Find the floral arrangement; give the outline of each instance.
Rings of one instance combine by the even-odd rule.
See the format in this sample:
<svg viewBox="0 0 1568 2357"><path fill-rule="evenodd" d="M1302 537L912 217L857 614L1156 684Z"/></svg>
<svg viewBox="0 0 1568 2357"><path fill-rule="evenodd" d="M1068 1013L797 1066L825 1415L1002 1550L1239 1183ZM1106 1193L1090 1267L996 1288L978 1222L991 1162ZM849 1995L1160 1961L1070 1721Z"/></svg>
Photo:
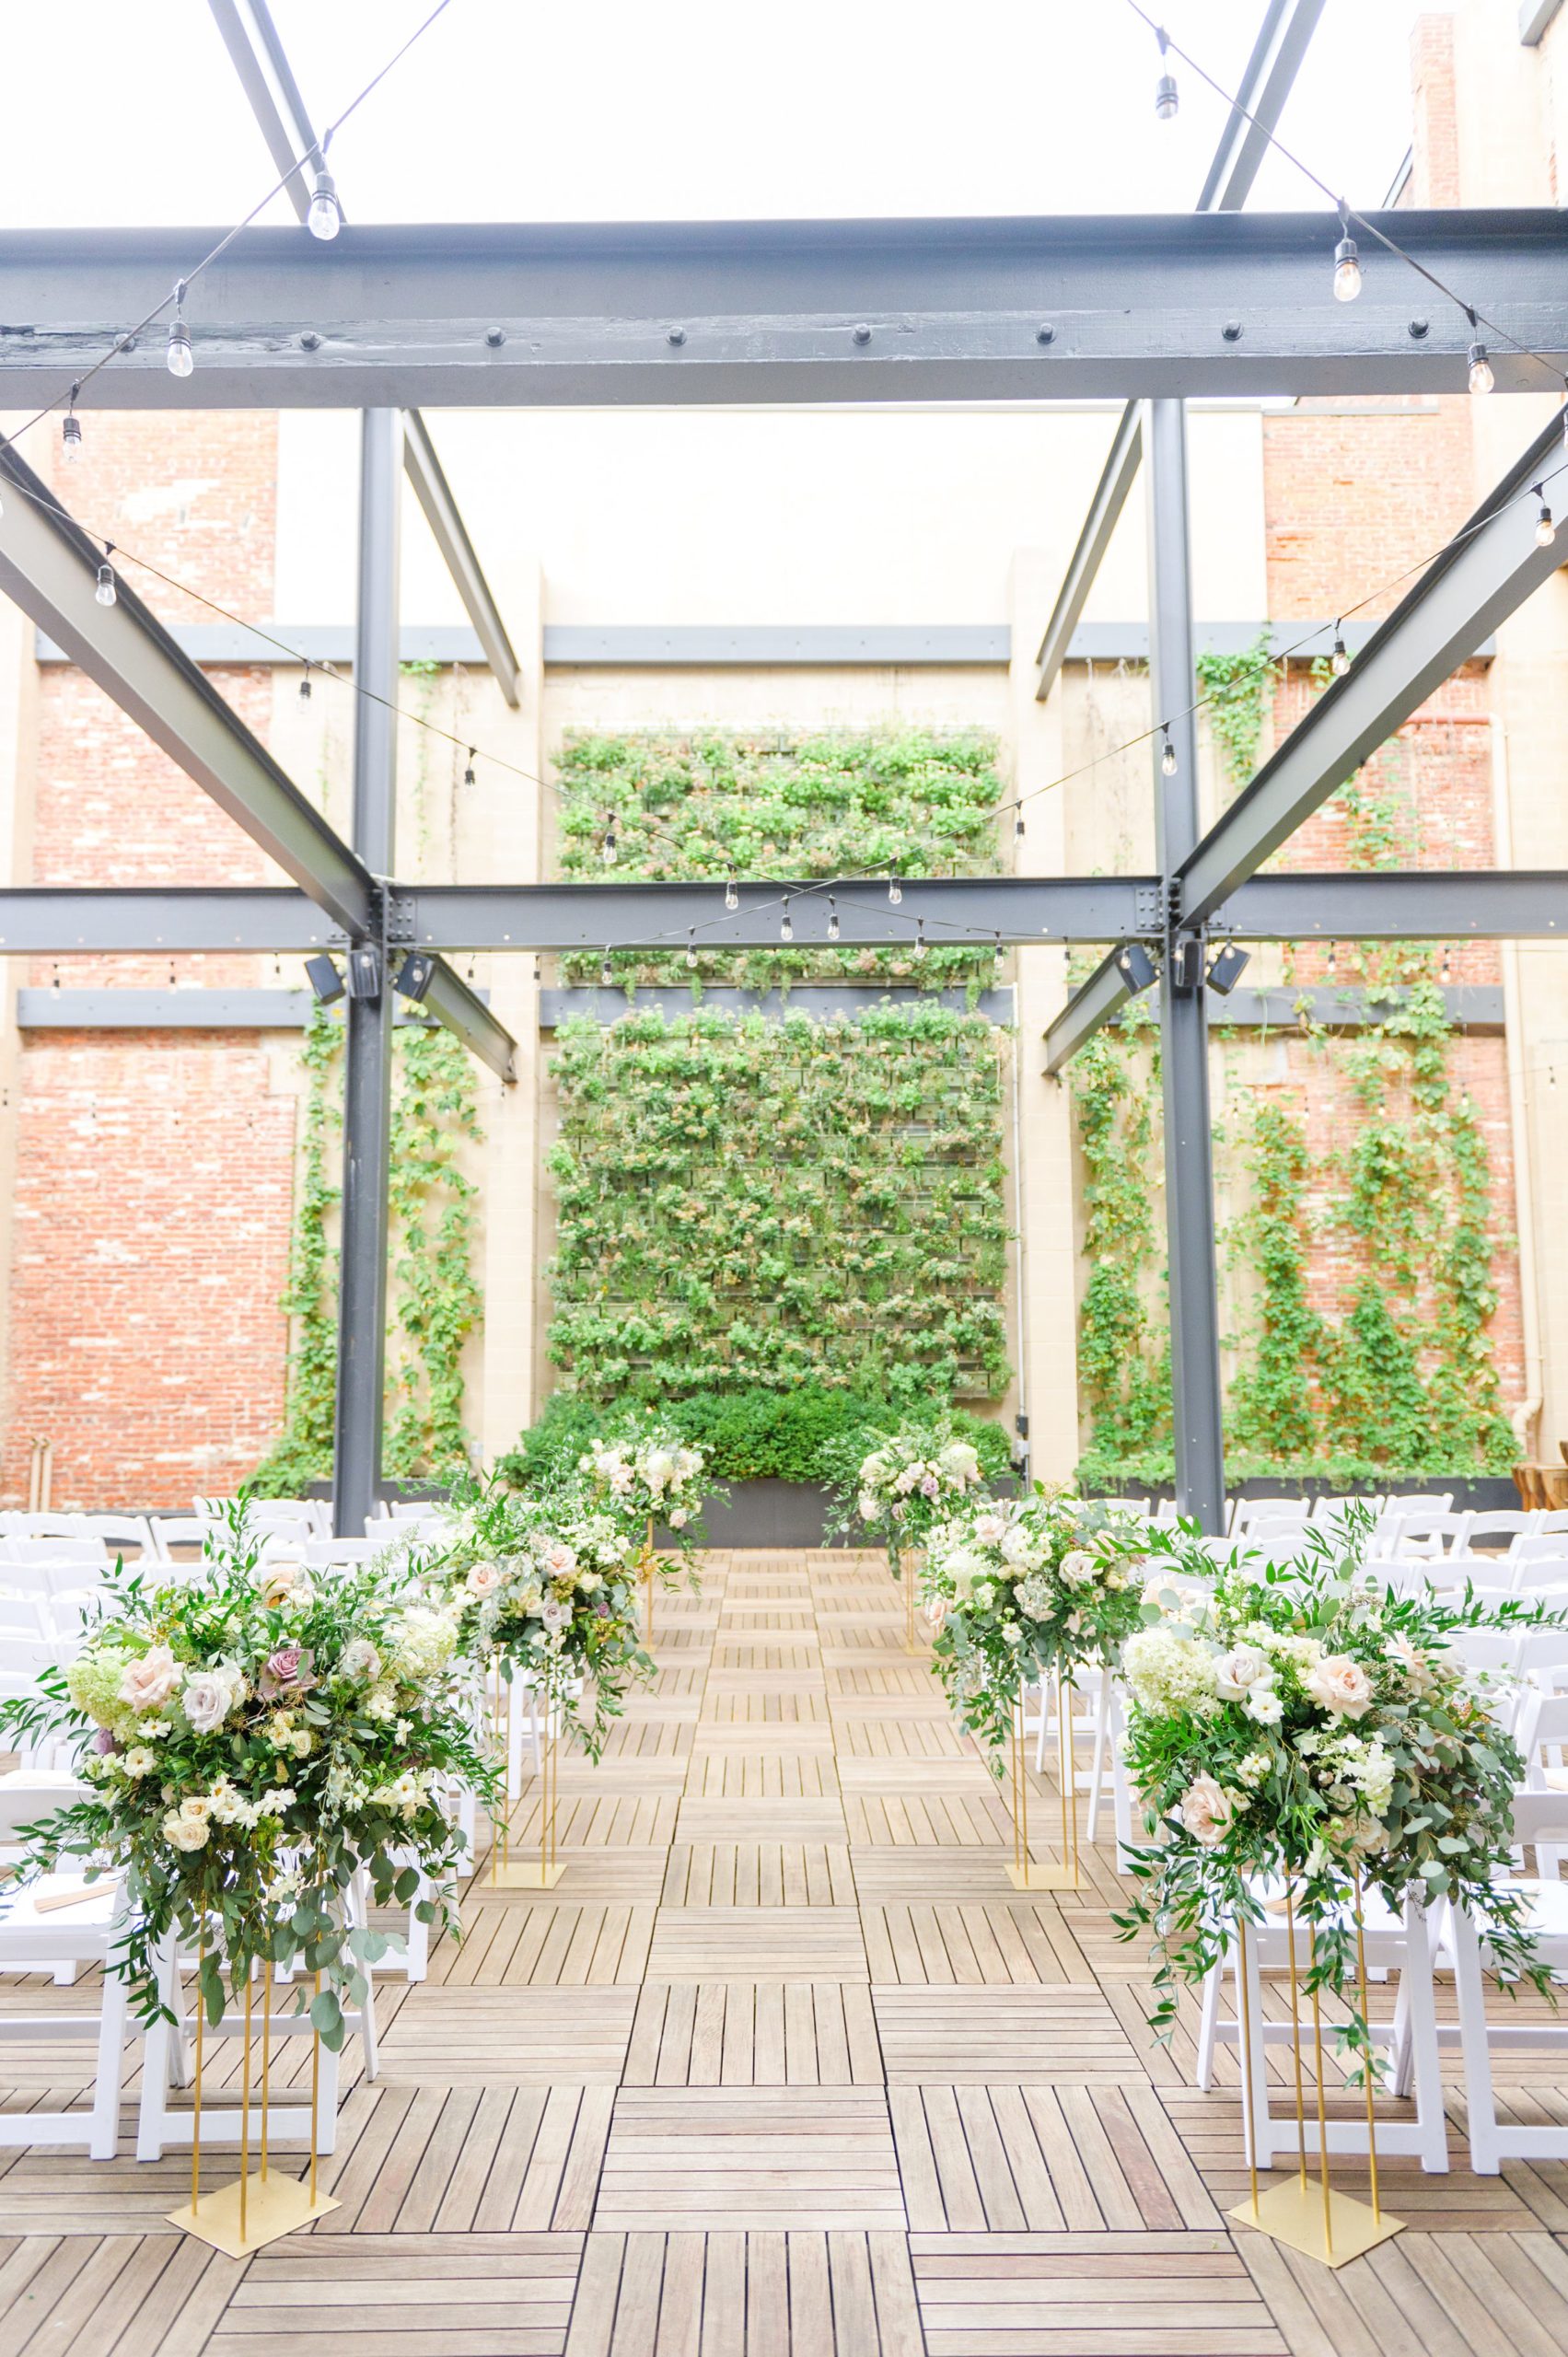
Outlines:
<svg viewBox="0 0 1568 2357"><path fill-rule="evenodd" d="M1051 1495L1042 1486L1026 1501L975 1504L932 1529L927 1539L924 1580L927 1615L934 1626L933 1664L963 1725L991 1748L996 1774L1020 1688L1054 1670L1068 1676L1081 1666L1114 1663L1124 1640L1142 1625L1144 1527L1098 1503Z"/></svg>
<svg viewBox="0 0 1568 2357"><path fill-rule="evenodd" d="M578 1469L610 1513L633 1527L668 1527L683 1550L692 1545L705 1496L703 1451L687 1446L676 1427L665 1419L651 1419L631 1438L612 1438L593 1442L578 1461Z"/></svg>
<svg viewBox="0 0 1568 2357"><path fill-rule="evenodd" d="M444 1802L458 1782L488 1795L491 1775L475 1750L458 1657L459 1615L399 1593L370 1566L337 1571L318 1587L296 1563L261 1563L239 1507L200 1566L167 1583L119 1567L80 1650L65 1669L45 1669L33 1694L0 1706L0 1727L75 1739L90 1794L26 1832L28 1873L46 1871L68 1855L124 1873L131 1908L122 1968L144 2018L157 2016L157 1950L170 1931L201 1954L201 1991L213 2021L224 2012L225 1976L237 1988L261 1957L321 1976L310 2015L330 2046L342 2044L343 2007L364 2002L366 1965L387 1948L386 1936L346 1922L346 1886L364 1866L376 1905L413 1900L422 1874L435 1887L418 1911L456 1930L455 1891L462 1842Z"/></svg>
<svg viewBox="0 0 1568 2357"><path fill-rule="evenodd" d="M903 1422L861 1459L854 1478L853 1515L848 1497L840 1494L838 1530L853 1528L854 1518L876 1532L888 1551L889 1569L901 1578L901 1550L921 1548L938 1521L949 1516L980 1489L984 1476L974 1445L955 1435L949 1418L941 1416Z"/></svg>
<svg viewBox="0 0 1568 2357"><path fill-rule="evenodd" d="M461 1508L449 1526L442 1550L425 1569L424 1579L447 1596L459 1619L461 1648L471 1659L494 1666L506 1680L526 1670L570 1722L595 1760L600 1756L610 1720L621 1713L630 1677L652 1675L654 1665L637 1643L634 1544L623 1522L580 1485L566 1485L522 1498L495 1481Z"/></svg>
<svg viewBox="0 0 1568 2357"><path fill-rule="evenodd" d="M1156 1940L1155 2026L1165 2036L1176 2019L1176 1980L1199 1980L1218 1958L1229 1920L1260 1921L1260 1884L1289 1876L1296 1912L1314 1931L1315 1960L1306 1986L1349 1991L1354 1935L1353 1891L1358 1878L1398 1907L1407 1895L1484 1909L1503 1974L1544 1982L1526 1927L1526 1902L1492 1886L1510 1867L1513 1794L1524 1772L1517 1749L1488 1711L1486 1681L1470 1676L1446 1642L1457 1627L1535 1623L1553 1617L1542 1607L1473 1597L1452 1608L1382 1588L1359 1571L1360 1529L1318 1536L1310 1554L1284 1568L1244 1557L1219 1570L1185 1535L1151 1534L1172 1559L1144 1588L1143 1622L1121 1652L1131 1709L1125 1763L1156 1841L1130 1857L1143 1888L1117 1925L1123 1938L1146 1929ZM1367 2030L1353 2008L1346 2043L1365 2055Z"/></svg>

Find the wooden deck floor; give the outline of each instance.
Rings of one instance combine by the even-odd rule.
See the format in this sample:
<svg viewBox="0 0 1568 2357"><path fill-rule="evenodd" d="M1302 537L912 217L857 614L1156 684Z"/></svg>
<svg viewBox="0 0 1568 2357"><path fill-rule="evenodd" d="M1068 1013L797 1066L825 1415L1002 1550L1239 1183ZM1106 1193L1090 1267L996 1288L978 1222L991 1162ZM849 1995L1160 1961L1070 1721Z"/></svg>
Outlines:
<svg viewBox="0 0 1568 2357"><path fill-rule="evenodd" d="M1011 1841L996 1790L923 1669L901 1651L901 1607L877 1557L750 1553L709 1557L702 1594L661 1600L658 1686L636 1701L599 1769L569 1762L561 1777L564 1879L548 1897L473 1886L462 1944L443 1943L423 1986L383 1980L381 2074L366 2085L351 2049L339 2148L322 2177L343 2206L310 2229L237 2264L179 2235L163 2221L188 2180L188 2163L135 2164L129 2106L115 2163L36 2150L0 2152L0 2351L110 2357L1492 2357L1568 2353L1568 2169L1518 2165L1489 2181L1464 2171L1462 2098L1452 2084L1453 2176L1385 2165L1385 2200L1412 2230L1335 2275L1223 2219L1246 2189L1233 2053L1212 2095L1192 2089L1192 2011L1170 2049L1155 2046L1142 2018L1143 1958L1111 1933L1119 1885L1102 1851L1080 1896L1016 1895L1002 1870ZM9 2111L59 2101L80 2083L70 2045L6 2049ZM1519 2051L1505 2100L1515 2117L1568 2119L1568 2057ZM0 1980L0 2010L35 2008L47 1983ZM528 1794L515 1810L513 1853L537 1826ZM1344 2163L1335 2182L1365 2192L1365 2168ZM1033 1822L1054 1821L1043 1786Z"/></svg>

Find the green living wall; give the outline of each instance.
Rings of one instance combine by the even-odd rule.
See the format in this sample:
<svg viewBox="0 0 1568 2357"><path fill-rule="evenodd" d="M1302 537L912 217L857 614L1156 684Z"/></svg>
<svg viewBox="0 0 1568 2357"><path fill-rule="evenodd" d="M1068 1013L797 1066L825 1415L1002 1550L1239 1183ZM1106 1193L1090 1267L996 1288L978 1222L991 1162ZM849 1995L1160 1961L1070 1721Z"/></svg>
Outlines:
<svg viewBox="0 0 1568 2357"><path fill-rule="evenodd" d="M994 977L993 954L934 943L919 956L912 916L908 948L776 947L734 955L709 950L614 954L610 969L628 993L653 982L691 986L691 1012L670 1018L635 1005L610 1028L580 1021L563 1028L554 1062L562 1134L551 1158L559 1217L549 1351L568 1387L600 1399L814 1386L893 1401L994 1398L1005 1387L1005 1251L1001 1035L981 1015L935 1004L932 992L962 984L969 997ZM727 875L807 880L875 868L877 877L845 892L886 903L889 874L987 873L997 866L995 740L983 732L899 728L761 737L722 732L573 737L558 758L560 866L567 877L602 877L611 836L617 875L714 878L716 911ZM871 998L861 1019L735 1017L701 1005L703 983L771 990L832 981L918 987L923 996L902 1004ZM564 980L598 982L602 959L563 960Z"/></svg>

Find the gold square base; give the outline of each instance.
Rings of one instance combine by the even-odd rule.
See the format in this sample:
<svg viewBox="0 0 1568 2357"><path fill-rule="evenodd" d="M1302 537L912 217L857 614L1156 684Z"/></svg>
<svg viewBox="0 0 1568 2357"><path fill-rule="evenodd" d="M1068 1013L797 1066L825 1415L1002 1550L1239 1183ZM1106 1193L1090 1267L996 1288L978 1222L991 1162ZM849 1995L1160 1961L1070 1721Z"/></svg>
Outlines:
<svg viewBox="0 0 1568 2357"><path fill-rule="evenodd" d="M195 2211L188 2204L168 2214L168 2221L232 2258L240 2258L341 2207L339 2200L319 2192L312 2204L308 2184L271 2170L264 2179L255 2172L247 2180L245 2231L240 2235L240 2180L203 2195Z"/></svg>
<svg viewBox="0 0 1568 2357"><path fill-rule="evenodd" d="M1329 2220L1326 2223L1321 2183L1311 2180L1304 2189L1298 2176L1260 2196L1256 2211L1249 2197L1226 2214L1336 2270L1403 2230L1406 2222L1385 2213L1380 2214L1353 2198L1330 2190Z"/></svg>
<svg viewBox="0 0 1568 2357"><path fill-rule="evenodd" d="M505 1864L482 1875L476 1887L494 1887L503 1888L553 1888L567 1870L565 1864L546 1864L537 1860Z"/></svg>
<svg viewBox="0 0 1568 2357"><path fill-rule="evenodd" d="M1020 1890L1076 1890L1082 1887L1078 1875L1072 1867L1045 1865L1030 1860L1022 1867L1011 1863L1005 1864L1005 1870L1014 1887Z"/></svg>

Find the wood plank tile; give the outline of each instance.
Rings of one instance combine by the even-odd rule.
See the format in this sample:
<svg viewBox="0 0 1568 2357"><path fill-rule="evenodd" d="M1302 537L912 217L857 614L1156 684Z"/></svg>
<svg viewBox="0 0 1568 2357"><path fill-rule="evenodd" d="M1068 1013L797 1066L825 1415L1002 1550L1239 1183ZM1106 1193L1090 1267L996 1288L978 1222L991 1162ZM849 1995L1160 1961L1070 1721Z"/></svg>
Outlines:
<svg viewBox="0 0 1568 2357"><path fill-rule="evenodd" d="M624 2091L617 2100L594 2225L632 2232L691 2230L721 2214L732 2228L902 2228L904 2211L886 2103L878 2089L815 2086L807 2091L777 2090L764 2106L745 2089Z"/></svg>

